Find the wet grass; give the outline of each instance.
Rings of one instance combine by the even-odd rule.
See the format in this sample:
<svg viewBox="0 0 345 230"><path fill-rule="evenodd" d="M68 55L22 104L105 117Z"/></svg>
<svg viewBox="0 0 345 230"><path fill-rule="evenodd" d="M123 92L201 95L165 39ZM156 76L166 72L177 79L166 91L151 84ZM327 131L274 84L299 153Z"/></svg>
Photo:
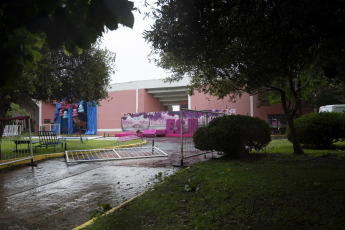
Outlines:
<svg viewBox="0 0 345 230"><path fill-rule="evenodd" d="M258 153L252 153L247 159L235 160L213 159L209 161L195 164L178 172L132 201L124 205L116 211L96 220L88 229L248 229L342 229L345 223L345 174L344 143L337 143L338 148L330 150L305 150L306 154L302 156L291 155L292 147L286 140L273 141L268 148Z"/></svg>
<svg viewBox="0 0 345 230"><path fill-rule="evenodd" d="M253 153L264 153L269 155L272 154L281 154L286 157L291 157L295 159L299 159L299 158L303 159L306 158L315 157L332 154L340 156L344 156L345 152L345 142L337 142L334 144L332 149L313 149L303 148L303 150L305 154L300 156L297 156L293 155L293 147L291 142L286 139L282 139L280 140L272 140L270 143L267 147L260 151L253 151Z"/></svg>
<svg viewBox="0 0 345 230"><path fill-rule="evenodd" d="M97 140L90 139L87 141L80 142L79 138L78 140L68 140L64 143L62 148L61 145L57 145L55 152L54 150L54 146L50 146L47 148L45 147L37 148L37 151L32 154L37 155L65 152L65 143L67 143L66 149L69 150L80 150L95 149L113 147L117 147L127 145L142 143L141 139L125 141L121 142L114 140ZM33 146L33 150L34 152L34 147L39 144L34 144ZM26 146L25 144L20 146L26 148L27 144ZM9 147L5 146L1 148L4 149ZM15 148L14 143L12 147L13 148Z"/></svg>

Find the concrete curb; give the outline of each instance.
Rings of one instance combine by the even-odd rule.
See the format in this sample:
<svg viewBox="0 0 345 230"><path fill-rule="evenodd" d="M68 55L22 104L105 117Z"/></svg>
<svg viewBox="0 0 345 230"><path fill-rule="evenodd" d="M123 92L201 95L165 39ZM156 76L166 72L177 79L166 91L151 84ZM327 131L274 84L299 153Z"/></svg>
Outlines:
<svg viewBox="0 0 345 230"><path fill-rule="evenodd" d="M99 218L107 215L114 212L118 209L125 205L126 204L130 202L136 198L144 194L146 191L143 192L135 196L113 208L107 212L98 217L94 218L79 226L73 229L74 230L79 230L84 228L92 224Z"/></svg>
<svg viewBox="0 0 345 230"><path fill-rule="evenodd" d="M52 153L50 154L45 154L34 156L33 157L33 161L35 162L51 158L59 158L64 156L66 154L64 153ZM17 162L16 162L9 164L0 166L0 170L1 169L11 168L11 167L20 165L29 164L31 163L31 159L27 159L29 160L25 160Z"/></svg>

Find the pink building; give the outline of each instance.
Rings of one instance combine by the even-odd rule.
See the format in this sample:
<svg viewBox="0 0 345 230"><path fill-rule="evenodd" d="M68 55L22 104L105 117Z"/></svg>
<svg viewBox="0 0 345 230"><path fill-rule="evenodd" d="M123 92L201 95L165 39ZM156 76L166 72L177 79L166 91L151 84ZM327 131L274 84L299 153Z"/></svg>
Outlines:
<svg viewBox="0 0 345 230"><path fill-rule="evenodd" d="M118 133L123 131L121 125L121 116L125 113L131 113L154 112L172 110L172 106L182 108L186 108L194 110L209 110L230 109L238 114L253 116L258 117L270 123L273 128L284 128L286 123L283 110L281 105L262 106L258 108L259 102L257 96L252 96L245 94L240 98L237 99L235 103L229 102L228 98L218 100L217 98L206 94L200 93L196 91L191 97L187 92L187 86L190 80L186 78L178 82L167 83L162 80L148 80L113 84L109 90L109 98L106 100L102 100L97 108L97 134L101 135ZM39 123L40 125L54 122L55 105L42 102L39 105L40 116ZM304 108L303 112L313 112L312 108Z"/></svg>

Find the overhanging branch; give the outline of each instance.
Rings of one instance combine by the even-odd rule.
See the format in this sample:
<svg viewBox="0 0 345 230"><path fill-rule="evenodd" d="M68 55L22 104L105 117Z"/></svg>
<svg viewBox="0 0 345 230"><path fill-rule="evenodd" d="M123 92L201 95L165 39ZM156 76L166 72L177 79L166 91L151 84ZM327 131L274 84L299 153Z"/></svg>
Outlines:
<svg viewBox="0 0 345 230"><path fill-rule="evenodd" d="M267 87L267 91L270 90L276 90L281 93L285 92L284 91L283 89L270 85L267 85L268 89Z"/></svg>
<svg viewBox="0 0 345 230"><path fill-rule="evenodd" d="M310 82L312 76L310 75L307 80L305 84L299 87L296 91L297 92L298 92L302 89L306 87Z"/></svg>
<svg viewBox="0 0 345 230"><path fill-rule="evenodd" d="M300 100L298 95L297 90L296 91L293 85L292 78L293 77L289 77L288 79L289 85L289 87L293 95L294 99L294 101L293 106L291 110L291 115L297 114L295 113L297 112L299 105L300 107Z"/></svg>

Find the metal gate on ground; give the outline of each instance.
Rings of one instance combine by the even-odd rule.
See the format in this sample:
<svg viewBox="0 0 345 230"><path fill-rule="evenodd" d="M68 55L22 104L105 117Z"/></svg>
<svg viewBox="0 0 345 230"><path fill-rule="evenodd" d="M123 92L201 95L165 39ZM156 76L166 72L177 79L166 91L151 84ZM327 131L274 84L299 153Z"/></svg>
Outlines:
<svg viewBox="0 0 345 230"><path fill-rule="evenodd" d="M30 160L33 166L33 157L32 144L37 143L38 140L32 142L31 133L31 121L30 117L26 116L20 117L0 118L0 130L2 133L0 140L0 166L9 164L21 161Z"/></svg>
<svg viewBox="0 0 345 230"><path fill-rule="evenodd" d="M76 163L96 161L120 160L129 159L155 158L158 157L167 157L168 155L164 152L158 148L153 145L150 147L139 147L123 148L105 149L83 150L77 150L65 151L66 159L67 163Z"/></svg>
<svg viewBox="0 0 345 230"><path fill-rule="evenodd" d="M214 112L210 111L202 111L194 110L182 109L180 113L180 124L181 133L181 166L183 166L183 161L188 158L208 153L204 151L199 150L194 147L193 134L198 128L207 126L210 121L217 117L224 116L225 113Z"/></svg>
<svg viewBox="0 0 345 230"><path fill-rule="evenodd" d="M128 159L152 158L159 157L168 157L168 154L156 147L155 147L153 142L152 147L142 147L120 148L108 149L86 150L75 150L65 151L66 159L67 163L75 163L95 161L121 160ZM203 111L183 109L180 112L180 121L176 123L178 129L181 134L180 144L181 162L181 167L185 159L204 154L211 153L199 150L194 147L193 134L199 127L204 127L212 120L217 117L227 115L223 113L208 111Z"/></svg>

